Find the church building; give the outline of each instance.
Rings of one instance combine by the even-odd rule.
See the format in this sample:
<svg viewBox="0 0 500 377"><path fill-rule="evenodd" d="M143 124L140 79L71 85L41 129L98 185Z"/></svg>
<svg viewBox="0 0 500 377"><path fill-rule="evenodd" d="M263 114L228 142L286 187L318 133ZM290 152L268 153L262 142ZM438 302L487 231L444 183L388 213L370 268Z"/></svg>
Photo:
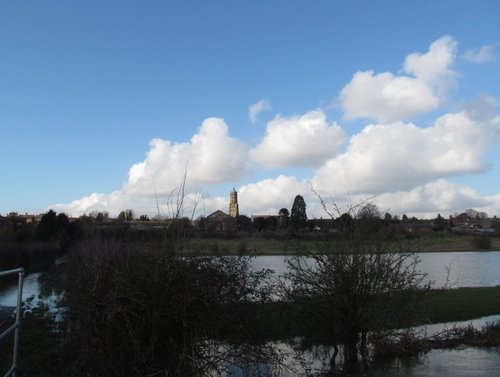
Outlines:
<svg viewBox="0 0 500 377"><path fill-rule="evenodd" d="M205 229L211 231L232 231L237 230L238 226L237 220L239 215L239 208L236 189L232 188L234 189L230 192L229 215L228 215L220 210L215 211L206 217L205 222Z"/></svg>

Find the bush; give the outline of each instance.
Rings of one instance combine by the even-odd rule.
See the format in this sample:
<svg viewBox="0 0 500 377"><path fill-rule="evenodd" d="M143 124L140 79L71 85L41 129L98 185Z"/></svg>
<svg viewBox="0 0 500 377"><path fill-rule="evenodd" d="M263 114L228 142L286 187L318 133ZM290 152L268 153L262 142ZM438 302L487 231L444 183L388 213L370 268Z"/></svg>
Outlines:
<svg viewBox="0 0 500 377"><path fill-rule="evenodd" d="M409 247L404 247L398 252L393 252L386 243L365 242L352 240L348 242L326 242L318 253L305 253L301 256L287 258L289 272L287 276L291 283L289 299L310 312L310 317L323 328L322 336L328 338L332 344L342 343L344 347L344 367L351 369L358 361L358 349L365 358L368 347L368 334L377 335L390 328L404 328L416 324L421 318L421 310L420 299L429 287L424 283L425 275L417 270L419 260L415 254L406 251Z"/></svg>
<svg viewBox="0 0 500 377"><path fill-rule="evenodd" d="M248 258L222 257L182 258L158 249L154 250L137 249L129 244L112 241L94 241L81 244L73 252L67 269L66 290L65 298L68 309L68 333L67 352L72 358L74 368L67 375L80 376L85 369L85 376L140 376L158 374L172 376L196 376L210 373L220 373L220 369L245 357L273 357L273 350L262 348L251 341L251 321L245 309L245 303L264 301L269 293L258 288L267 272L251 272Z"/></svg>

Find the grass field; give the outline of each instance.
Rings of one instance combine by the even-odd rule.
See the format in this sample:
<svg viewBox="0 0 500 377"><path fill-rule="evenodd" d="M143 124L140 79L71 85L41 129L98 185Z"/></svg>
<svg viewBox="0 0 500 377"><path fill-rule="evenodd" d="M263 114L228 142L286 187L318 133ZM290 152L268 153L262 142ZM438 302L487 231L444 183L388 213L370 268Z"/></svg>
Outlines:
<svg viewBox="0 0 500 377"><path fill-rule="evenodd" d="M500 314L500 287L483 287L481 288L464 288L445 290L432 291L425 299L424 303L425 305L429 323L435 323L459 321L463 321L491 315L495 315Z"/></svg>
<svg viewBox="0 0 500 377"><path fill-rule="evenodd" d="M193 237L188 244L188 250L193 253L204 255L291 255L296 254L302 249L306 249L311 251L316 250L321 239L305 240L296 241L292 240L273 238L266 239L266 237L258 234L254 236L241 236L232 239L216 238L207 238ZM489 249L478 250L473 243L474 236L468 235L427 234L408 241L418 246L418 252L443 252L466 251L500 251L500 238L496 237L491 237L491 246Z"/></svg>

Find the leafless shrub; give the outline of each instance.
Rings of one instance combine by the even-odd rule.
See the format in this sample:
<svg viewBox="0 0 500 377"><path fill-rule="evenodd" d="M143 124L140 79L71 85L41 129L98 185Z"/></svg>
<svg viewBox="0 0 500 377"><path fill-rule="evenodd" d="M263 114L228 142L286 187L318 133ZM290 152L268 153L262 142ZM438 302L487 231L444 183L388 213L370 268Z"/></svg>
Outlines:
<svg viewBox="0 0 500 377"><path fill-rule="evenodd" d="M425 282L425 275L418 270L419 259L415 253L415 244L373 239L368 240L358 236L355 232L346 232L344 237L334 241L328 240L318 244L313 252L302 249L300 256L288 258L289 273L284 276L290 283L288 299L306 307L310 314L323 330L322 336L328 338L332 345L342 344L344 351L344 367L351 369L356 365L360 353L366 361L370 339L368 334L385 336L388 329L409 326L421 319L421 312L418 298L430 287ZM342 218L340 209L334 205L334 209L325 211L331 216L335 214ZM357 206L348 209L347 213L354 213L361 207Z"/></svg>
<svg viewBox="0 0 500 377"><path fill-rule="evenodd" d="M132 246L120 242L95 240L85 242L73 251L67 271L65 302L68 308L68 336L67 349L73 360L74 369L69 375L80 376L83 369L91 376L139 376L161 374L171 376L200 376L212 373L218 374L225 368L236 363L253 362L260 360L279 361L279 353L252 335L252 320L245 309L247 304L268 300L269 291L260 288L267 271L253 272L246 257L220 257L185 258L155 250L136 249Z"/></svg>

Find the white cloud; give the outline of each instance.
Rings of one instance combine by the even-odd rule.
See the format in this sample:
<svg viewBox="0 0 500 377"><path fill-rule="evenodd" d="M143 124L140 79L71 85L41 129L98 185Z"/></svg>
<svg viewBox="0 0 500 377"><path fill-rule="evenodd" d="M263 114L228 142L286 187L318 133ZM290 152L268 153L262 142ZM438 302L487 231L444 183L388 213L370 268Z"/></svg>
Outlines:
<svg viewBox="0 0 500 377"><path fill-rule="evenodd" d="M425 83L431 87L437 88L439 92L445 91L449 85L451 79L452 81L456 78L456 74L451 68L456 57L457 43L451 36L444 36L432 43L429 48L428 52L424 54L418 53L413 53L406 57L403 70L407 73L412 74L419 80Z"/></svg>
<svg viewBox="0 0 500 377"><path fill-rule="evenodd" d="M344 131L335 123L328 125L325 114L322 110L310 111L304 115L286 118L278 117L268 123L264 139L254 148L250 152L250 158L267 168L276 168L288 166L318 166L329 158L337 154L339 146L347 139Z"/></svg>
<svg viewBox="0 0 500 377"><path fill-rule="evenodd" d="M500 105L500 101L499 100L484 93L480 93L476 98L476 99L470 102L462 104L461 107L470 117L472 119L480 123L487 122L492 119L496 117L497 110Z"/></svg>
<svg viewBox="0 0 500 377"><path fill-rule="evenodd" d="M482 63L496 60L495 51L495 46L491 45L486 45L479 48L471 49L464 52L461 56L462 59L468 62L473 63Z"/></svg>
<svg viewBox="0 0 500 377"><path fill-rule="evenodd" d="M439 106L446 92L454 83L456 75L451 67L456 55L456 41L449 36L445 36L432 43L428 52L424 54L418 53L411 54L405 59L403 71L414 76L395 75L389 72L376 74L372 71L355 72L351 81L340 91L340 100L345 119L366 118L372 118L382 123L389 123L410 118L419 114L434 110Z"/></svg>
<svg viewBox="0 0 500 377"><path fill-rule="evenodd" d="M362 117L375 119L382 123L386 123L409 118L422 113L436 109L440 103L439 99L426 84L414 78L402 76L395 76L389 72L374 75L372 71L356 72L350 83L343 88L340 94L345 119L352 119Z"/></svg>
<svg viewBox="0 0 500 377"><path fill-rule="evenodd" d="M493 196L482 196L470 187L457 185L443 179L439 179L408 190L383 193L377 196L363 195L335 195L333 204L327 196L323 198L326 206L329 211L336 215L347 211L354 206L367 202L375 204L381 213L388 212L393 215L401 216L405 214L410 217L415 216L419 218L435 218L438 213L445 217L455 213L459 213L469 208L485 212L491 216L498 215L500 211L500 194ZM312 207L315 211L316 217L326 217L325 213L312 197ZM333 208L334 204L339 212Z"/></svg>
<svg viewBox="0 0 500 377"><path fill-rule="evenodd" d="M94 193L90 195L66 204L57 204L50 207L57 212L63 212L75 216L80 216L84 214L90 214L94 212L107 212L110 216L115 217L122 211L126 209L132 209L137 217L143 214L145 214L151 217L158 215L158 209L160 215L170 217L174 215L177 203L177 192L173 192L173 196L169 195L160 195L156 198L130 195L120 190L108 194L98 193ZM191 217L193 211L199 213L202 209L200 197L199 193L189 193L185 192L183 212L180 216L186 216Z"/></svg>
<svg viewBox="0 0 500 377"><path fill-rule="evenodd" d="M103 205L106 200L106 194L100 193L93 193L89 195L66 204L55 204L50 207L57 212L64 212L73 216L79 216L85 213L89 213L95 210L101 211L105 211Z"/></svg>
<svg viewBox="0 0 500 377"><path fill-rule="evenodd" d="M443 179L439 179L408 191L400 191L392 193L385 193L375 198L374 201L382 211L388 211L393 214L432 218L439 213L444 216L463 211L468 208L483 209L492 207L498 199L482 197L469 187L455 185Z"/></svg>
<svg viewBox="0 0 500 377"><path fill-rule="evenodd" d="M180 184L185 170L187 169L187 178L186 183L189 190L198 190L200 186L220 183L229 181L234 182L245 176L248 169L248 146L242 142L228 135L228 127L222 119L210 118L205 120L197 132L191 139L190 143L173 143L167 140L153 139L150 143L150 148L144 161L133 165L130 169L128 182L124 186L124 191L130 195L141 196L152 196L156 193L163 194L168 193L174 189Z"/></svg>
<svg viewBox="0 0 500 377"><path fill-rule="evenodd" d="M151 139L149 150L144 161L135 164L129 169L128 180L121 189L108 194L95 193L67 204L56 204L53 208L76 216L95 211L105 211L115 215L125 208L133 208L137 214L144 213L151 215L157 214L156 198L160 207L160 214L169 215L172 211L171 195L175 196L186 171L185 193L186 197L185 204L186 211L190 211L194 205L198 193L204 185L208 186L226 182L236 182L247 174L249 168L248 153L248 145L228 135L228 127L222 119L208 117L188 143L175 143L161 139Z"/></svg>
<svg viewBox="0 0 500 377"><path fill-rule="evenodd" d="M249 106L248 116L252 123L255 123L259 114L264 111L271 110L271 104L269 100L265 99L262 99L257 102Z"/></svg>
<svg viewBox="0 0 500 377"><path fill-rule="evenodd" d="M448 176L478 173L486 168L481 159L500 139L500 118L496 117L482 122L472 119L466 111L453 114L447 114L437 119L434 126L427 128L419 128L412 124L396 123L388 125L369 125L360 133L352 137L345 153L329 161L317 171L312 184L321 191L330 194L343 194L347 192L365 194L379 194L385 192L408 190L436 179Z"/></svg>
<svg viewBox="0 0 500 377"><path fill-rule="evenodd" d="M278 213L281 208L287 208L290 210L295 196L299 194L307 198L310 193L310 187L306 180L299 181L294 177L281 175L274 179L267 179L254 183L243 186L238 189L238 194L240 206L240 213L250 215L265 214L269 214L273 215Z"/></svg>
<svg viewBox="0 0 500 377"><path fill-rule="evenodd" d="M314 110L298 116L278 117L267 123L266 132L259 144L252 148L229 135L228 127L222 119L212 118L206 119L189 142L176 142L160 139L151 140L145 159L130 167L127 181L120 190L107 194L95 193L70 203L53 206L55 210L77 215L94 211L106 211L115 216L125 208L132 208L138 214L156 215L157 211L157 196L161 214L171 214L169 195L178 187L187 168L185 209L189 216L196 203L198 190L227 182L235 184L248 173L251 159L266 168L311 167L315 169L312 185L326 200L332 196L338 204L347 206L372 197L381 210L412 215L434 217L438 211L443 215L473 208L492 214L500 214L500 195L482 197L469 187L453 185L445 177L480 173L489 168L483 158L500 142L500 122L497 99L481 93L473 103L462 105L461 111L440 116L431 127L422 128L402 120L438 108L457 76L452 67L456 54L457 43L453 38L446 36L431 44L427 53L412 53L405 59L401 75L385 72L376 74L372 71L357 72L339 94L346 119L362 117L373 118L377 121L351 137L343 153L338 155L347 135L336 122L329 122L323 110ZM241 214L277 214L280 208L291 208L295 195L302 194L308 206L307 212L310 217L326 217L307 180L282 175L238 187ZM228 196L208 196L198 203L197 214L208 214L217 209L228 210ZM492 49L486 47L462 54L463 59L479 62L491 59ZM249 117L254 123L261 112L272 108L268 100L261 100L249 107Z"/></svg>

